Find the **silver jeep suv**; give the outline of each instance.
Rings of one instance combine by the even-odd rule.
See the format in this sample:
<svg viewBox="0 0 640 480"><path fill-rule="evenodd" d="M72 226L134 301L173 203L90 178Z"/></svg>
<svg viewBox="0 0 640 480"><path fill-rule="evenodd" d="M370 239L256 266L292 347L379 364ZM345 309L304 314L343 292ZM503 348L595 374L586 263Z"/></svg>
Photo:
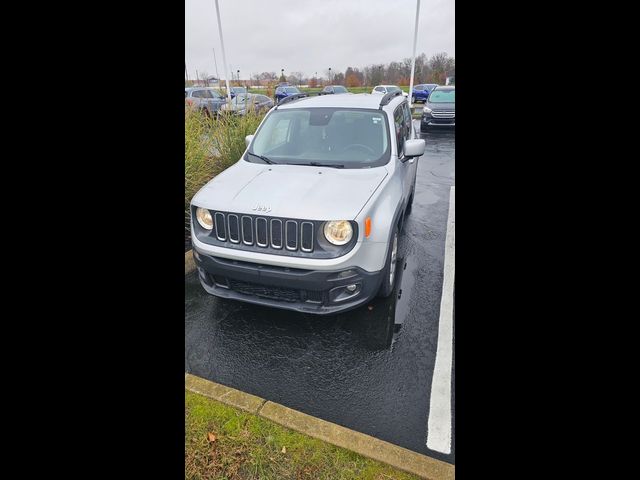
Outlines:
<svg viewBox="0 0 640 480"><path fill-rule="evenodd" d="M425 141L416 138L407 101L398 91L383 96L367 94L288 97L266 115L254 135L247 136L247 149L239 161L208 183L193 197L191 205L193 253L202 286L209 293L217 296L308 313L327 314L352 309L366 302L376 295L389 296L394 288L399 233L413 201L418 157L425 152Z"/></svg>

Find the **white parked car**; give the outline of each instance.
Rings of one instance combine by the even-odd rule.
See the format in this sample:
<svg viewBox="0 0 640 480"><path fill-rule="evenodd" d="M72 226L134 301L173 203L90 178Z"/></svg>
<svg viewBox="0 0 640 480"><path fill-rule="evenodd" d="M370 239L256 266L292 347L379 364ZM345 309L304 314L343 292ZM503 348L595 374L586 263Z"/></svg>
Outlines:
<svg viewBox="0 0 640 480"><path fill-rule="evenodd" d="M409 94L401 90L398 86L392 85L379 85L374 87L371 93L373 94L377 94L384 95L384 94L397 91L401 91L406 98Z"/></svg>

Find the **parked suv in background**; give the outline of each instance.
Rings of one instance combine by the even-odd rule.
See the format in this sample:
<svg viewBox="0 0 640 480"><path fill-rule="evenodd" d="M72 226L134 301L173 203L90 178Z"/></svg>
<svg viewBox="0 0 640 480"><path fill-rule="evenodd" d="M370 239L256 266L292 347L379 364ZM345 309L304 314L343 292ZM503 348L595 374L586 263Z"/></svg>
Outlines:
<svg viewBox="0 0 640 480"><path fill-rule="evenodd" d="M421 84L413 86L412 97L412 103L416 103L421 101L425 102L428 96L433 89L438 86L435 84Z"/></svg>
<svg viewBox="0 0 640 480"><path fill-rule="evenodd" d="M455 86L438 86L431 92L426 101L423 108L423 112L421 120L421 132L426 132L432 128L455 128Z"/></svg>
<svg viewBox="0 0 640 480"><path fill-rule="evenodd" d="M425 152L425 141L415 138L407 100L397 92L382 96L359 95L331 95L286 99L267 114L254 135L246 136L247 148L238 161L203 187L191 200L193 254L201 284L207 292L216 296L315 314L328 314L356 308L377 295L390 296L396 280L399 233L413 202L418 158Z"/></svg>
<svg viewBox="0 0 640 480"><path fill-rule="evenodd" d="M384 95L384 94L399 91L407 98L408 94L400 89L398 86L392 85L378 85L373 88L371 93L373 94L377 94Z"/></svg>
<svg viewBox="0 0 640 480"><path fill-rule="evenodd" d="M289 96L303 93L296 87L292 86L278 86L275 91L275 100L277 104L279 102L283 99Z"/></svg>
<svg viewBox="0 0 640 480"><path fill-rule="evenodd" d="M185 104L201 110L205 114L210 116L219 110L221 106L227 101L216 89L201 87L185 87Z"/></svg>
<svg viewBox="0 0 640 480"><path fill-rule="evenodd" d="M324 87L324 89L318 94L320 95L333 94L337 94L350 93L344 86L338 85L329 85Z"/></svg>

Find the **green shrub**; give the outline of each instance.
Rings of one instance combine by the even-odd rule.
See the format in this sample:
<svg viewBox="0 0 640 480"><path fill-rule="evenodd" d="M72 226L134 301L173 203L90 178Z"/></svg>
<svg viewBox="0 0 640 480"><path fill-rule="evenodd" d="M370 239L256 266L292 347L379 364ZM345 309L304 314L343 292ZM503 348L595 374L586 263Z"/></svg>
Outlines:
<svg viewBox="0 0 640 480"><path fill-rule="evenodd" d="M221 115L217 118L211 118L192 108L185 108L185 233L190 231L189 207L190 201L197 191L211 179L239 160L245 149L245 135L254 134L264 114L249 113L242 116Z"/></svg>

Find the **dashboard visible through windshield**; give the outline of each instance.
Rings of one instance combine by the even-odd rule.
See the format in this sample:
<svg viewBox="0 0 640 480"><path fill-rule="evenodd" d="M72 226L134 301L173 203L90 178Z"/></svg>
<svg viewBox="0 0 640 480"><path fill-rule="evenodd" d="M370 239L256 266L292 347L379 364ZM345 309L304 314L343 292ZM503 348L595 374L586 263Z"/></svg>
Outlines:
<svg viewBox="0 0 640 480"><path fill-rule="evenodd" d="M261 163L334 166L338 168L363 168L384 165L389 161L390 155L389 133L384 113L378 110L334 108L290 109L276 110L269 114L255 136L245 160L257 163Z"/></svg>

